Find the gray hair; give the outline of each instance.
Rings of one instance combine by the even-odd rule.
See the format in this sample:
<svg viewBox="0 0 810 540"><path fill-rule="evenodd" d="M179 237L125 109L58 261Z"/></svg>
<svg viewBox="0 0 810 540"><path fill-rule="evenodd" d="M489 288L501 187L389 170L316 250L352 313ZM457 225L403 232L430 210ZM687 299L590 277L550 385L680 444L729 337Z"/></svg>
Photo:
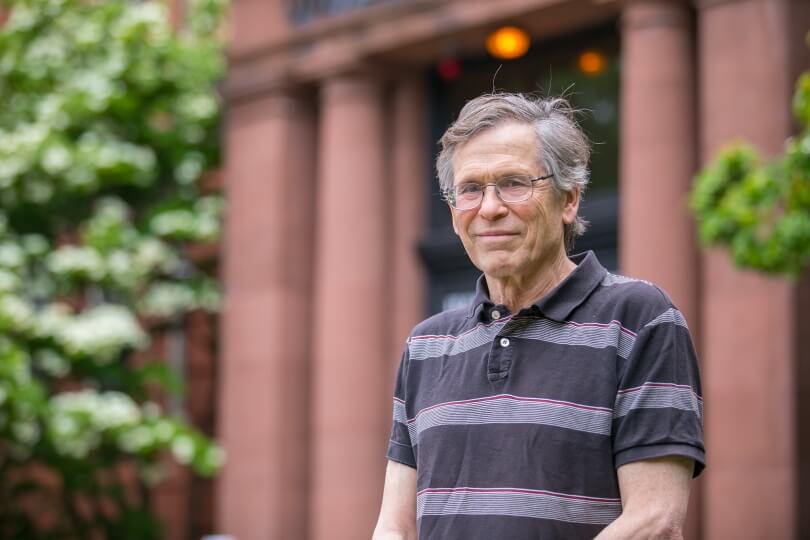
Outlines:
<svg viewBox="0 0 810 540"><path fill-rule="evenodd" d="M543 167L546 174L553 174L551 183L555 191L561 195L579 187L581 195L585 191L589 178L588 164L590 155L589 141L575 119L576 110L562 97L545 98L509 93L493 93L479 96L465 104L456 120L449 126L440 140L442 148L437 158L436 167L440 185L443 193L452 188L454 182L452 161L456 149L484 130L506 122L515 121L534 126L538 141L537 157L539 166ZM571 251L575 238L585 232L587 221L578 216L573 223L565 225L564 236L566 250Z"/></svg>

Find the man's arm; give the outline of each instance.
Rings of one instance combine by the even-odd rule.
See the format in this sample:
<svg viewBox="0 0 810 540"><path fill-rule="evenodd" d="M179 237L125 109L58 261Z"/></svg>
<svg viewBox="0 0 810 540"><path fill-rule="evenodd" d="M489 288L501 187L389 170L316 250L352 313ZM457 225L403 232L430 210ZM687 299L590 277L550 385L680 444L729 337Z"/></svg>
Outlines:
<svg viewBox="0 0 810 540"><path fill-rule="evenodd" d="M416 469L395 461L389 460L386 471L381 509L372 540L417 540L416 524Z"/></svg>
<svg viewBox="0 0 810 540"><path fill-rule="evenodd" d="M652 539L681 540L683 523L685 518L694 464L691 459L677 456L659 458L628 463L619 467L617 473L623 508L622 514L598 535L595 540L634 539Z"/></svg>

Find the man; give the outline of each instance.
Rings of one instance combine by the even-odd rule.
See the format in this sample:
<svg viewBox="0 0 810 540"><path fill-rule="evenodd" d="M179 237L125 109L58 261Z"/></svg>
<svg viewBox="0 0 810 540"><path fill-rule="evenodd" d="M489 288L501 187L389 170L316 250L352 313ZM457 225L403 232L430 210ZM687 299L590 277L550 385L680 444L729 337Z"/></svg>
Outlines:
<svg viewBox="0 0 810 540"><path fill-rule="evenodd" d="M494 93L470 101L444 135L436 169L452 215L453 226L472 262L484 273L468 308L440 313L417 325L409 338L397 378L394 401L394 418L382 506L373 539L574 539L681 538L691 478L703 469L702 402L696 358L684 319L665 294L652 284L607 273L592 253L568 257L574 238L585 230L577 211L588 177L589 146L566 101Z"/></svg>

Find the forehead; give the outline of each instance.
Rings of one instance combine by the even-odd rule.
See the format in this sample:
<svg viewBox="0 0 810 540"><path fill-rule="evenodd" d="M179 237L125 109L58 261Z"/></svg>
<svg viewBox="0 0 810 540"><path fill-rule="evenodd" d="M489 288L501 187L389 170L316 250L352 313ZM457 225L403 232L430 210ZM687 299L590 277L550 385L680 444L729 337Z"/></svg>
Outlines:
<svg viewBox="0 0 810 540"><path fill-rule="evenodd" d="M510 173L537 174L538 170L538 153L537 136L534 129L530 124L515 122L506 122L484 130L456 149L452 162L455 181L484 178Z"/></svg>

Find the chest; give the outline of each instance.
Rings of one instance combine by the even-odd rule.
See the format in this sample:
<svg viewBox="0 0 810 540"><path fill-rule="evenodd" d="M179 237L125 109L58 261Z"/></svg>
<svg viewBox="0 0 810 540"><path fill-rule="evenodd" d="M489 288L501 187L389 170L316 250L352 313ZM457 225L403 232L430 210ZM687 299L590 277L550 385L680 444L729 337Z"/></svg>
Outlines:
<svg viewBox="0 0 810 540"><path fill-rule="evenodd" d="M619 372L635 338L617 323L561 323L547 319L525 318L485 326L481 325L456 336L442 336L412 344L409 383L410 418L428 408L451 402L505 395L529 399L555 400L589 407L612 408L615 399Z"/></svg>

